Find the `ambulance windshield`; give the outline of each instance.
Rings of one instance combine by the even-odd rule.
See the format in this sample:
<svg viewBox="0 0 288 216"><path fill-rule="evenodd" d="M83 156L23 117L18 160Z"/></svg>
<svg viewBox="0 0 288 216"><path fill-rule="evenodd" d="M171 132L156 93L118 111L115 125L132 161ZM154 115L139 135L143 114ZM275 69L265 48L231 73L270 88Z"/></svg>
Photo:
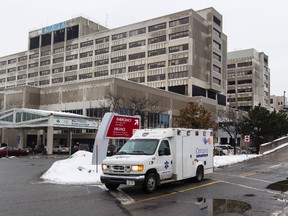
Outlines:
<svg viewBox="0 0 288 216"><path fill-rule="evenodd" d="M157 146L159 142L159 139L137 139L133 140L128 140L123 146L117 154L119 155L124 154L143 155L152 155L155 153Z"/></svg>

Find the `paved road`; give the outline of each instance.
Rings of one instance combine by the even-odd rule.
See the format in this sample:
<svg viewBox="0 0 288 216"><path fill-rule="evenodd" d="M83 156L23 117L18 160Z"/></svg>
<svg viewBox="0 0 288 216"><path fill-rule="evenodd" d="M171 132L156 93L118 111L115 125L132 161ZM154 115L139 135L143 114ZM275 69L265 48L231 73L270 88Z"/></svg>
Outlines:
<svg viewBox="0 0 288 216"><path fill-rule="evenodd" d="M70 216L121 215L129 215L126 210L122 207L118 201L111 196L104 190L96 186L68 186L62 185L44 184L39 181L40 175L50 167L54 161L59 160L55 158L39 158L34 159L27 157L7 159L5 158L0 159L0 215L5 216Z"/></svg>
<svg viewBox="0 0 288 216"><path fill-rule="evenodd" d="M156 193L148 195L142 193L140 188L130 187L122 187L121 191L130 197L130 201L123 202L123 204L132 215L143 215L147 216L154 215L163 215L165 211L165 216L176 215L249 215L257 216L280 215L284 215L285 207L287 215L288 195L288 147L270 155L251 160L231 166L218 169L210 176L200 183L192 183L188 181L162 186Z"/></svg>

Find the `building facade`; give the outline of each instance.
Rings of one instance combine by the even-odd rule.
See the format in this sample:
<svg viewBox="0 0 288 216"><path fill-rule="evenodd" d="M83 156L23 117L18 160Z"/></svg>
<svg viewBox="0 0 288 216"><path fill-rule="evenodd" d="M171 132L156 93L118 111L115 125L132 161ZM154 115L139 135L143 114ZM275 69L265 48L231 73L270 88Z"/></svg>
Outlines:
<svg viewBox="0 0 288 216"><path fill-rule="evenodd" d="M284 111L282 110L287 110L288 103L287 98L286 96L285 98L285 94L284 92L284 96L280 96L272 95L270 97L270 105L271 111L274 111L279 112L280 110Z"/></svg>
<svg viewBox="0 0 288 216"><path fill-rule="evenodd" d="M231 107L244 110L248 110L259 104L265 108L270 109L270 70L268 62L268 57L265 53L256 51L255 49L249 49L245 50L241 50L227 53L227 100Z"/></svg>
<svg viewBox="0 0 288 216"><path fill-rule="evenodd" d="M112 89L115 94L127 97L132 94L148 96L149 92L154 91L149 97L156 98L167 111L161 116L155 113L150 115L148 127L155 127L164 122L167 127L172 125L173 116L179 115L179 110L185 106L190 100L199 102L215 114L218 107L226 106L226 94L227 88L226 79L227 37L222 31L222 15L212 8L208 8L198 11L188 10L113 29L108 29L89 20L81 17L76 18L29 32L28 50L0 58L0 91L1 111L13 108L29 108L71 112L101 118L107 110L102 107ZM176 98L177 103L172 103L171 98Z"/></svg>

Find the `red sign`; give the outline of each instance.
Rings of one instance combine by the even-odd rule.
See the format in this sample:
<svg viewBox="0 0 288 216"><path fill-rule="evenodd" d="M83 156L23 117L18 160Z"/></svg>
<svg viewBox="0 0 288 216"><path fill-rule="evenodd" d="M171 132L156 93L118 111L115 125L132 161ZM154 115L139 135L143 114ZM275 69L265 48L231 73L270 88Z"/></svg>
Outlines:
<svg viewBox="0 0 288 216"><path fill-rule="evenodd" d="M245 142L249 142L250 140L250 136L249 135L245 135Z"/></svg>
<svg viewBox="0 0 288 216"><path fill-rule="evenodd" d="M106 137L109 138L124 138L122 139L130 138L133 134L133 129L140 129L140 117L129 116L121 115L114 115L110 123L109 127L107 131Z"/></svg>

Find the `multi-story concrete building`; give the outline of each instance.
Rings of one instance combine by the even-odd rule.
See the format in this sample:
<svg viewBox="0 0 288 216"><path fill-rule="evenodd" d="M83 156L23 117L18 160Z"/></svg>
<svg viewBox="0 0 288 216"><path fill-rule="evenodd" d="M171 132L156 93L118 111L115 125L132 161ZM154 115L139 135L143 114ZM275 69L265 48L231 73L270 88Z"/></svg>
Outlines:
<svg viewBox="0 0 288 216"><path fill-rule="evenodd" d="M270 97L270 105L271 111L274 111L279 112L281 110L286 110L288 106L287 97L285 97L285 93L284 92L284 96L280 96L272 95Z"/></svg>
<svg viewBox="0 0 288 216"><path fill-rule="evenodd" d="M218 105L226 106L226 75L227 37L222 31L222 16L213 7L198 11L188 10L113 29L108 29L89 20L80 17L49 26L29 33L28 50L0 58L0 82L1 110L17 107L76 112L80 114L88 114L91 110L102 109L99 102L105 100L108 88L100 88L102 79L106 86L106 80L112 77L135 82L140 87L134 87L136 93L139 88L144 95L145 88L152 87L160 89L154 94L163 105L170 109L168 113L171 126L172 118L187 101L197 98L209 107L215 111ZM173 106L167 100L168 96L160 90L181 94L183 103ZM129 96L134 92L130 89L124 91L126 85L131 86L130 82L121 82L123 88L117 87L121 95L125 91Z"/></svg>
<svg viewBox="0 0 288 216"><path fill-rule="evenodd" d="M259 104L265 108L270 109L270 69L268 63L268 56L262 52L258 52L254 49L249 49L245 50L241 50L227 53L227 100L231 107L240 109L244 110L248 110Z"/></svg>

